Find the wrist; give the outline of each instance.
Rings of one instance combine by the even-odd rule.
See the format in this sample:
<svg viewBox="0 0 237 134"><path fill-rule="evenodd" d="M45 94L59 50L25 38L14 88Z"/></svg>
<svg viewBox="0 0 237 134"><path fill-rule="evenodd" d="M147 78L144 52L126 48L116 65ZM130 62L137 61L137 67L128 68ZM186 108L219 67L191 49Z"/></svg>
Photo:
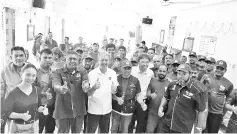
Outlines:
<svg viewBox="0 0 237 134"><path fill-rule="evenodd" d="M197 126L196 128L198 131L202 131L203 129L202 128Z"/></svg>

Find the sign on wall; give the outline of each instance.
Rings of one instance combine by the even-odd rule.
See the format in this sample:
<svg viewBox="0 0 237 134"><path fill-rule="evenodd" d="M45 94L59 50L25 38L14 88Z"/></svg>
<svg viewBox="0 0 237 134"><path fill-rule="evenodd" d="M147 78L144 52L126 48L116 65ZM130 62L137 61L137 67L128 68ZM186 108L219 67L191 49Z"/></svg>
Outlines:
<svg viewBox="0 0 237 134"><path fill-rule="evenodd" d="M201 36L199 47L199 52L203 54L209 54L213 55L215 52L215 50L217 38L213 36Z"/></svg>
<svg viewBox="0 0 237 134"><path fill-rule="evenodd" d="M183 46L182 50L187 52L191 52L193 50L194 38L192 37L186 37L188 38L184 38L183 45Z"/></svg>

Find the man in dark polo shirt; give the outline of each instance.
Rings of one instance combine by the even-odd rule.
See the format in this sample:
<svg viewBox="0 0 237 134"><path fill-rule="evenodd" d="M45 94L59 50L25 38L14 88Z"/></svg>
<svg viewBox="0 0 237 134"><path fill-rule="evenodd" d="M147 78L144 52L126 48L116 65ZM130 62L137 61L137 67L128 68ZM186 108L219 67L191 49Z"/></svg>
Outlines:
<svg viewBox="0 0 237 134"><path fill-rule="evenodd" d="M128 133L128 128L132 118L133 113L135 110L135 104L137 95L141 92L140 84L139 80L135 77L131 75L132 65L129 61L122 61L122 66L121 71L122 69L122 74L118 75L117 79L119 84L118 89L117 87L117 92L114 96L113 94L112 107L113 110L112 115L112 122L111 133L118 133L119 127L121 127L121 132L124 133Z"/></svg>
<svg viewBox="0 0 237 134"><path fill-rule="evenodd" d="M56 70L53 74L52 79L52 84L56 93L55 110L53 116L56 120L58 124L58 133L67 133L71 130L72 133L80 133L81 131L84 118L85 113L86 115L85 100L85 96L84 89L89 87L87 83L87 87L83 86L82 83L86 83L88 79L87 73L85 69L81 67L77 67L78 56L76 52L71 50L70 49L67 53L65 66L61 69Z"/></svg>
<svg viewBox="0 0 237 134"><path fill-rule="evenodd" d="M225 106L226 108L232 112L233 112L230 118L227 128L226 133L237 133L237 89L235 89L235 91L234 89L228 98L227 97L227 102Z"/></svg>
<svg viewBox="0 0 237 134"><path fill-rule="evenodd" d="M168 79L166 79L167 71L167 67L164 65L160 65L158 68L154 69L154 75L155 77L151 79L150 83L149 83L147 96L151 99L148 109L149 113L148 114L148 118L146 130L147 133L154 133L156 128L158 129L157 131L158 133L160 129L160 125L162 122L162 118L160 118L157 114L158 109L160 105L160 103L165 91L170 83Z"/></svg>
<svg viewBox="0 0 237 134"><path fill-rule="evenodd" d="M178 75L178 81L174 81L170 83L161 101L161 104L158 111L158 115L161 117L164 116L164 112L163 111L165 106L168 104L168 109L165 115L163 125L161 129L161 132L166 133L176 133L174 132L183 133L191 133L193 126L195 122L196 115L196 111L198 111L198 117L199 117L196 129L198 129L201 134L202 128L204 126L202 126L205 116L204 112L206 111L207 93L203 84L202 84L198 81L191 79L190 75L191 69L189 65L185 64L181 64L178 68L177 70L178 72L177 77Z"/></svg>
<svg viewBox="0 0 237 134"><path fill-rule="evenodd" d="M207 76L203 82L207 88L209 93L208 101L209 107L207 122L207 129L208 133L218 133L222 120L223 116L223 110L225 105L226 99L227 98L228 98L233 89L233 85L227 78L223 77L227 70L227 65L225 61L221 60L219 60L218 62L217 60L216 66L214 72L214 74L211 74L207 75Z"/></svg>

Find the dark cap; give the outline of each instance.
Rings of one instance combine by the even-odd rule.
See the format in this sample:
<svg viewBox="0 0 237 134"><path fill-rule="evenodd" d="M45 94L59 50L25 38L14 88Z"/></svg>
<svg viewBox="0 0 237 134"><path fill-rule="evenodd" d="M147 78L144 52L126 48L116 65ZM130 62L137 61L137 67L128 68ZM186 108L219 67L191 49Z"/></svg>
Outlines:
<svg viewBox="0 0 237 134"><path fill-rule="evenodd" d="M119 55L118 53L114 55L114 58L117 59L122 59L120 55L120 53Z"/></svg>
<svg viewBox="0 0 237 134"><path fill-rule="evenodd" d="M92 56L88 54L88 55L85 56L85 59L89 59L93 60Z"/></svg>
<svg viewBox="0 0 237 134"><path fill-rule="evenodd" d="M132 67L132 65L130 61L126 60L121 62L123 63L121 64L123 68L126 67Z"/></svg>
<svg viewBox="0 0 237 134"><path fill-rule="evenodd" d="M124 49L122 50L126 51L126 47L122 46L120 46L119 45L118 50L120 49Z"/></svg>
<svg viewBox="0 0 237 134"><path fill-rule="evenodd" d="M198 61L201 60L206 60L206 57L202 55L198 55Z"/></svg>
<svg viewBox="0 0 237 134"><path fill-rule="evenodd" d="M191 52L190 51L189 56L193 56L197 57L197 56L196 52Z"/></svg>
<svg viewBox="0 0 237 134"><path fill-rule="evenodd" d="M107 50L109 48L114 48L115 50L115 45L113 44L107 44L106 49Z"/></svg>
<svg viewBox="0 0 237 134"><path fill-rule="evenodd" d="M182 64L178 66L177 71L191 72L191 67L187 64Z"/></svg>
<svg viewBox="0 0 237 134"><path fill-rule="evenodd" d="M75 51L79 51L79 50L83 52L83 48L79 47L77 47L76 46Z"/></svg>
<svg viewBox="0 0 237 134"><path fill-rule="evenodd" d="M138 61L137 57L132 57L131 60L131 62L138 62Z"/></svg>
<svg viewBox="0 0 237 134"><path fill-rule="evenodd" d="M222 60L218 60L216 63L216 66L219 66L224 68L225 70L227 67L227 66L226 62Z"/></svg>
<svg viewBox="0 0 237 134"><path fill-rule="evenodd" d="M67 55L74 54L72 55L77 55L78 57L78 53L76 51L72 50L68 50L67 53Z"/></svg>
<svg viewBox="0 0 237 134"><path fill-rule="evenodd" d="M179 65L181 64L176 60L175 60L172 65L176 65L174 64Z"/></svg>
<svg viewBox="0 0 237 134"><path fill-rule="evenodd" d="M209 57L206 59L206 63L208 61L214 63L216 63L215 59L211 57Z"/></svg>
<svg viewBox="0 0 237 134"><path fill-rule="evenodd" d="M60 55L61 56L63 56L62 52L59 47L54 47L52 50L52 52Z"/></svg>

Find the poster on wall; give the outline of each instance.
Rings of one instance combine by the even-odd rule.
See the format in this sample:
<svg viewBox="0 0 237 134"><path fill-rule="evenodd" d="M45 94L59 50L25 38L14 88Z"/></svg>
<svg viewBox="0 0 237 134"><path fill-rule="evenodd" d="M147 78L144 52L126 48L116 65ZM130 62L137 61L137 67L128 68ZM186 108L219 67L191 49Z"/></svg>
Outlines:
<svg viewBox="0 0 237 134"><path fill-rule="evenodd" d="M213 36L201 36L199 47L199 52L205 55L209 54L213 55L215 53L215 49L217 40L217 38Z"/></svg>
<svg viewBox="0 0 237 134"><path fill-rule="evenodd" d="M154 43L152 43L152 48L155 48L155 51L157 55L160 55L161 53L162 48L163 48L160 44Z"/></svg>
<svg viewBox="0 0 237 134"><path fill-rule="evenodd" d="M171 54L175 55L174 56L174 59L178 61L179 61L180 57L181 59L182 51L181 50L174 48L171 49Z"/></svg>
<svg viewBox="0 0 237 134"><path fill-rule="evenodd" d="M188 38L184 38L183 45L183 46L182 50L187 52L191 52L193 50L194 38L192 37L186 37Z"/></svg>
<svg viewBox="0 0 237 134"><path fill-rule="evenodd" d="M34 35L35 30L35 26L30 24L28 24L27 27L27 41L35 40L34 39L34 37L35 33Z"/></svg>

